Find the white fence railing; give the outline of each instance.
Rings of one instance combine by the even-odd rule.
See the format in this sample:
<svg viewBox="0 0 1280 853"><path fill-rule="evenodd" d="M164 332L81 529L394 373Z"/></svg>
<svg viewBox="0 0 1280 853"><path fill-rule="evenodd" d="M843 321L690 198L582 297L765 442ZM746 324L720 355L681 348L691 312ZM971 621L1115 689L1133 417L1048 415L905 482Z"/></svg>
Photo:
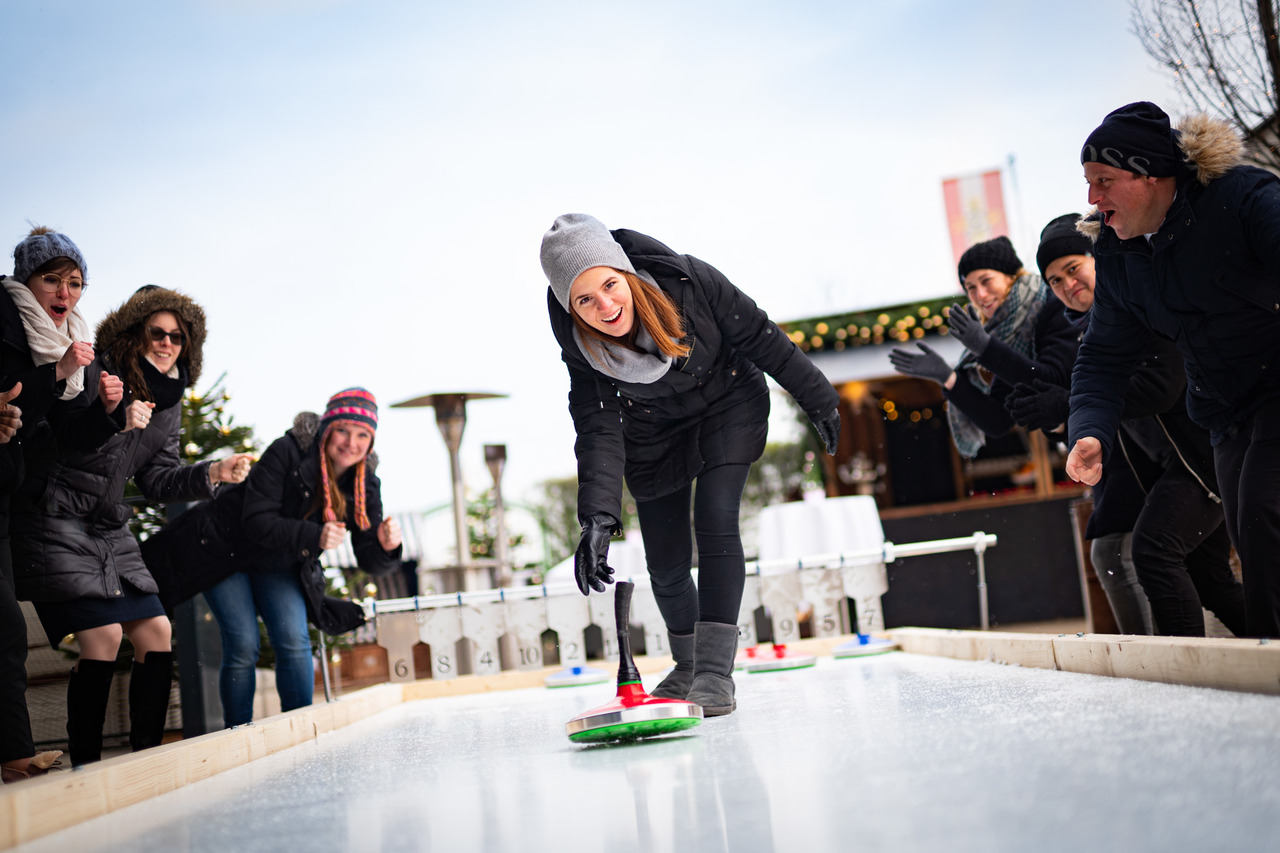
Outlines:
<svg viewBox="0 0 1280 853"><path fill-rule="evenodd" d="M466 672L488 676L506 669L527 670L543 668L543 637L549 630L556 633L560 664L566 667L586 664L586 633L592 625L599 629L605 659L617 659L612 588L584 598L572 582L361 602L376 629L378 643L388 651L391 681L404 682L428 675L416 671L413 651L420 642L430 647L430 678L450 679ZM906 544L885 543L879 547L749 563L738 623L741 646L757 644L756 613L763 605L776 644L799 640L801 617L810 616L814 637L832 637L852 632L867 634L885 627L879 599L888 590L886 564L906 557L972 550L976 556L981 627L989 628L984 559L985 549L997 545L997 535L975 532L972 536ZM631 623L642 627L647 654L668 654L667 634L646 576L617 578L634 582ZM845 624L845 599L854 601L854 624Z"/></svg>

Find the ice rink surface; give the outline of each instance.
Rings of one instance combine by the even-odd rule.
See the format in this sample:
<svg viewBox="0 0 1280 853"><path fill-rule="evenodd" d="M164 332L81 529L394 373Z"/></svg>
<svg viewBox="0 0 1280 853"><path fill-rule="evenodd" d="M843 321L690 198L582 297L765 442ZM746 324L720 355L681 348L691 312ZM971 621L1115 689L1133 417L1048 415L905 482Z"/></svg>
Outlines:
<svg viewBox="0 0 1280 853"><path fill-rule="evenodd" d="M1280 698L894 653L861 659L821 659L814 669L737 675L739 710L681 734L623 745L577 746L567 740L565 721L612 698L612 685L512 691L410 703L301 746L18 848L23 851L304 851L746 851L1181 851L1277 849L1280 844Z"/></svg>

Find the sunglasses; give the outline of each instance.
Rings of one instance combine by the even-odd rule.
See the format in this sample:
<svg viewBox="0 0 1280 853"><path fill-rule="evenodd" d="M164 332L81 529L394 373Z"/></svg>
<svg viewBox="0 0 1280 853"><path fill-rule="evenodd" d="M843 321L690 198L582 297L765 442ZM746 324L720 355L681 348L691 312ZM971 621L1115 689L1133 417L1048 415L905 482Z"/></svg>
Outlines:
<svg viewBox="0 0 1280 853"><path fill-rule="evenodd" d="M148 329L148 334L151 341L155 342L159 342L163 340L167 337L173 344L179 347L183 346L185 342L185 335L179 331L168 332L157 326L150 326Z"/></svg>

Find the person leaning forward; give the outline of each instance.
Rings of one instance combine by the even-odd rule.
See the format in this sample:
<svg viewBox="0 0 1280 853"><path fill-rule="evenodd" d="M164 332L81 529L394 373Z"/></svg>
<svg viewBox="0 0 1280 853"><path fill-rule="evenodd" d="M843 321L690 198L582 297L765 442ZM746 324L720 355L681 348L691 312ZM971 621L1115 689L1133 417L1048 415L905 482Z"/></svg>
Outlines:
<svg viewBox="0 0 1280 853"><path fill-rule="evenodd" d="M1280 256L1280 177L1242 163L1243 144L1228 124L1202 115L1187 117L1173 130L1168 115L1155 104L1139 101L1111 112L1089 136L1080 154L1093 206L1097 284L1091 320L1073 371L1067 473L1078 481L1094 484L1113 448L1129 374L1153 333L1174 341L1183 358L1187 380L1187 409L1192 420L1209 431L1228 532L1242 562L1248 635L1280 637L1280 564L1273 559L1280 547L1280 495L1273 487L1280 474Z"/></svg>

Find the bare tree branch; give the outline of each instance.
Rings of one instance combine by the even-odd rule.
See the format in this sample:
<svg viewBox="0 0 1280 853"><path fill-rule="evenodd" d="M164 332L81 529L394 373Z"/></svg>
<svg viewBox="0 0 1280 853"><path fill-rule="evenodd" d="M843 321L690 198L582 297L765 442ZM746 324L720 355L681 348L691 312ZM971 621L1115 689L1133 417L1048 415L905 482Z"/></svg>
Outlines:
<svg viewBox="0 0 1280 853"><path fill-rule="evenodd" d="M1185 101L1184 107L1217 115L1236 125L1249 141L1251 159L1263 166L1280 172L1280 42L1277 38L1277 10L1280 0L1131 0L1131 28L1150 57L1170 72Z"/></svg>

